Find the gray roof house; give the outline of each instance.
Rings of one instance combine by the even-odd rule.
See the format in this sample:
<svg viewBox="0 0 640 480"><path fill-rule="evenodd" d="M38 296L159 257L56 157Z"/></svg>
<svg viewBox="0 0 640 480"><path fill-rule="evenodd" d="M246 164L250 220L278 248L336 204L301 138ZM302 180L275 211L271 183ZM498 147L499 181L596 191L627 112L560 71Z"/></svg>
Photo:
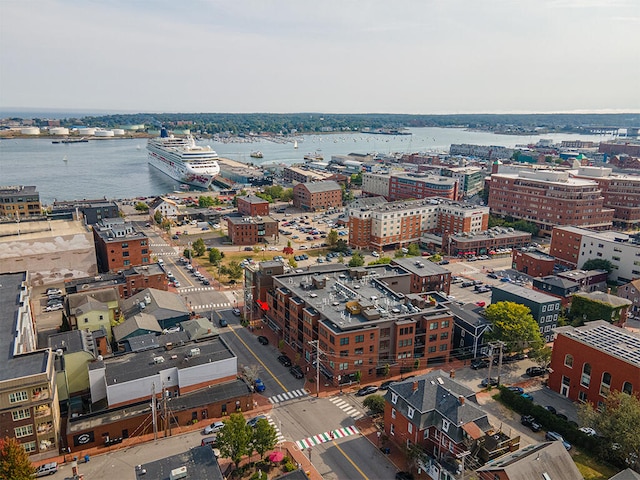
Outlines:
<svg viewBox="0 0 640 480"><path fill-rule="evenodd" d="M180 296L174 293L150 288L148 288L129 298L122 301L122 312L127 319L142 312L153 315L156 319L162 329L169 328L177 324L190 318L190 311Z"/></svg>

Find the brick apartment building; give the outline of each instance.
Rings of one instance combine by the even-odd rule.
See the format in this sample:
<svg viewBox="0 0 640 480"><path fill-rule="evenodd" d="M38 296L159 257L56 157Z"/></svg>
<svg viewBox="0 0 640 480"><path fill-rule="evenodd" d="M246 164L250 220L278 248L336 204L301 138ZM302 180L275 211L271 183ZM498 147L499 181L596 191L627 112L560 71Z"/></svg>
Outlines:
<svg viewBox="0 0 640 480"><path fill-rule="evenodd" d="M573 178L580 178L595 181L601 189L604 200L603 207L614 209L613 223L623 228L628 229L640 226L640 177L636 176L619 174L614 174L611 168L595 167L590 167L581 167L576 171L572 172Z"/></svg>
<svg viewBox="0 0 640 480"><path fill-rule="evenodd" d="M278 221L268 216L254 216L254 217L238 214L233 214L226 217L228 229L228 235L233 245L255 245L261 243L268 243L271 241L277 242L278 236Z"/></svg>
<svg viewBox="0 0 640 480"><path fill-rule="evenodd" d="M240 196L236 197L238 213L245 216L269 216L269 202L254 195L250 195L248 196Z"/></svg>
<svg viewBox="0 0 640 480"><path fill-rule="evenodd" d="M640 335L612 325L604 320L597 320L579 327L565 326L556 329L556 337L552 354L550 373L548 383L549 388L572 400L584 403L590 402L597 406L601 406L611 390L620 391L638 396L640 381Z"/></svg>
<svg viewBox="0 0 640 480"><path fill-rule="evenodd" d="M554 228L552 235L549 254L555 257L557 263L573 268L581 269L586 261L600 258L608 260L614 267L608 277L610 281L617 281L621 283L626 283L640 276L640 235L636 234L629 235L621 232L607 231L602 232L581 228L564 226Z"/></svg>
<svg viewBox="0 0 640 480"><path fill-rule="evenodd" d="M543 252L536 249L531 249L526 247L521 249L514 249L512 252L512 268L518 271L526 274L532 277L538 277L550 275L554 273L555 258Z"/></svg>
<svg viewBox="0 0 640 480"><path fill-rule="evenodd" d="M67 294L71 293L84 292L106 288L117 287L119 293L119 297L125 299L147 288L151 288L164 291L168 290L168 281L165 271L157 264L150 264L150 265L132 267L125 270L114 273L105 273L98 276L71 279L65 282L65 289Z"/></svg>
<svg viewBox="0 0 640 480"><path fill-rule="evenodd" d="M394 374L411 371L417 367L445 363L449 357L453 328L453 319L446 298L435 292L416 294L410 293L411 274L400 266L377 265L350 269L342 265L326 265L301 273L286 274L273 277L274 287L266 293L268 308L264 313L265 322L300 356L302 366L314 369L316 352L311 342L317 341L321 352L320 370L330 383L336 385L355 381L359 371L363 382L374 380L383 375L387 365Z"/></svg>
<svg viewBox="0 0 640 480"><path fill-rule="evenodd" d="M338 208L342 207L342 190L339 184L334 181L327 181L303 183L295 185L293 189L293 206L309 211L326 210L332 208Z"/></svg>
<svg viewBox="0 0 640 480"><path fill-rule="evenodd" d="M93 234L99 272L115 272L128 269L133 266L144 266L150 264L151 251L148 238L144 232L136 231L132 224L119 218L105 219L93 226Z"/></svg>
<svg viewBox="0 0 640 480"><path fill-rule="evenodd" d="M439 197L454 200L458 200L458 181L454 178L422 173L401 173L383 174L363 173L363 184L362 188L363 194L370 195L381 195L390 201L409 199L420 199L432 197Z"/></svg>
<svg viewBox="0 0 640 480"><path fill-rule="evenodd" d="M399 247L419 242L424 233L433 232L445 237L455 233L470 232L478 233L488 227L489 208L437 198L419 200L382 203L377 202L370 205L361 204L348 208L349 222L349 244L356 247L374 249L379 251L388 248Z"/></svg>
<svg viewBox="0 0 640 480"><path fill-rule="evenodd" d="M625 154L638 157L640 154L640 143L634 142L630 142L627 141L623 142L601 142L599 145L598 152L610 155L614 155Z"/></svg>
<svg viewBox="0 0 640 480"><path fill-rule="evenodd" d="M530 170L518 169L512 173L501 169L490 176L488 205L494 215L526 220L535 224L540 228L540 235L550 235L555 225L566 225L587 227L600 230L612 228L614 210L604 207L604 199L601 189L595 181L570 177L567 171Z"/></svg>
<svg viewBox="0 0 640 480"><path fill-rule="evenodd" d="M268 311L267 295L269 290L273 289L275 275L282 275L285 271L285 266L283 262L279 261L266 261L256 264L250 264L244 270L244 281L245 319L252 321L262 318L263 312ZM234 307L238 307L237 303Z"/></svg>
<svg viewBox="0 0 640 480"><path fill-rule="evenodd" d="M36 186L0 186L0 218L4 217L13 218L23 218L33 216L42 216L42 210L38 192Z"/></svg>
<svg viewBox="0 0 640 480"><path fill-rule="evenodd" d="M448 294L450 290L451 272L433 262L414 257L412 258L394 258L391 263L400 266L411 274L410 293L421 293L433 291L444 292Z"/></svg>

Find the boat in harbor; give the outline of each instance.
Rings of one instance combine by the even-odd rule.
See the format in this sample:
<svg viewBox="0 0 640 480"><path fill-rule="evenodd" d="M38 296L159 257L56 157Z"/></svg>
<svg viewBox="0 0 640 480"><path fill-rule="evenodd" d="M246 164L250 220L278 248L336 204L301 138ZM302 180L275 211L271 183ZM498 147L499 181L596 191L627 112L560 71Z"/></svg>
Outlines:
<svg viewBox="0 0 640 480"><path fill-rule="evenodd" d="M250 157L255 158L263 158L264 155L263 154L261 151L254 151L250 153Z"/></svg>
<svg viewBox="0 0 640 480"><path fill-rule="evenodd" d="M317 152L313 153L309 153L305 155L304 156L304 160L309 161L320 161L324 160L324 158L322 154Z"/></svg>
<svg viewBox="0 0 640 480"><path fill-rule="evenodd" d="M147 148L148 152L148 163L166 175L182 184L195 186L199 188L208 189L216 176L220 174L220 167L217 161L219 155L209 146L198 146L191 135L179 138L168 134L166 129L162 128L159 137L148 140Z"/></svg>
<svg viewBox="0 0 640 480"><path fill-rule="evenodd" d="M61 143L67 144L74 143L87 143L90 141L84 137L79 137L81 138L65 138L61 140Z"/></svg>

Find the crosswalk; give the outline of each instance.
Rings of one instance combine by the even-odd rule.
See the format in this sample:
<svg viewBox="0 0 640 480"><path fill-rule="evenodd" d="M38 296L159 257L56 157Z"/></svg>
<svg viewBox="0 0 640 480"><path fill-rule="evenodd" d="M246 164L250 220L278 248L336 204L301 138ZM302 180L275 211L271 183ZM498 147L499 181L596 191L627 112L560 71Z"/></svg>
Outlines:
<svg viewBox="0 0 640 480"><path fill-rule="evenodd" d="M207 286L203 287L186 287L178 288L179 293L188 293L193 292L208 291L215 290L215 287L211 286Z"/></svg>
<svg viewBox="0 0 640 480"><path fill-rule="evenodd" d="M365 416L364 414L357 409L351 406L348 402L344 401L340 396L334 396L329 398L330 402L331 402L346 413L348 415L355 420L357 420Z"/></svg>
<svg viewBox="0 0 640 480"><path fill-rule="evenodd" d="M275 422L271 417L271 416L267 414L266 416L269 423L275 430L276 432L276 436L277 444L284 443L285 439L280 430L278 426Z"/></svg>
<svg viewBox="0 0 640 480"><path fill-rule="evenodd" d="M210 304L198 305L192 306L192 309L196 310L200 309L200 310L204 309L211 310L209 309L220 308L226 308L231 307L231 303L218 303L216 304Z"/></svg>
<svg viewBox="0 0 640 480"><path fill-rule="evenodd" d="M273 404L280 403L289 400L306 396L310 393L306 389L302 389L295 390L276 395L269 397L269 401Z"/></svg>
<svg viewBox="0 0 640 480"><path fill-rule="evenodd" d="M336 439L358 434L359 432L355 426L347 426L349 427L340 428L302 439L295 442L296 446L301 450Z"/></svg>

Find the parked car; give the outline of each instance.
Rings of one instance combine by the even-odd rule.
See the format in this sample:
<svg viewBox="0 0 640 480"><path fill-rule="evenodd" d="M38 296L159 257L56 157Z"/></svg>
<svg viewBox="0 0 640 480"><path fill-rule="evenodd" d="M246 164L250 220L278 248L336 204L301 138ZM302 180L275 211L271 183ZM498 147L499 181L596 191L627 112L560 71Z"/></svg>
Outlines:
<svg viewBox="0 0 640 480"><path fill-rule="evenodd" d="M545 406L545 409L556 416L557 412L556 408L550 405L546 405L548 406Z"/></svg>
<svg viewBox="0 0 640 480"><path fill-rule="evenodd" d="M224 427L224 423L220 421L217 421L205 427L202 433L206 435L210 435L219 431Z"/></svg>
<svg viewBox="0 0 640 480"><path fill-rule="evenodd" d="M484 368L488 368L490 362L486 359L476 359L471 362L471 368L475 370Z"/></svg>
<svg viewBox="0 0 640 480"><path fill-rule="evenodd" d="M545 440L552 441L561 441L567 451L571 450L572 446L570 443L566 442L562 436L558 433L553 431L546 432L545 439Z"/></svg>
<svg viewBox="0 0 640 480"><path fill-rule="evenodd" d="M379 387L374 385L368 385L370 386L363 387L357 391L356 395L359 396L365 396L374 393L378 391Z"/></svg>
<svg viewBox="0 0 640 480"><path fill-rule="evenodd" d="M62 291L60 289L54 288L50 288L46 290L46 295L52 296L55 295L62 295Z"/></svg>
<svg viewBox="0 0 640 480"><path fill-rule="evenodd" d="M240 310L237 308L233 308L232 313L236 316L240 316L241 314Z"/></svg>
<svg viewBox="0 0 640 480"><path fill-rule="evenodd" d="M521 420L520 421L522 425L529 427L532 431L536 432L540 431L542 427L541 426L532 415L523 415L525 416L521 416Z"/></svg>
<svg viewBox="0 0 640 480"><path fill-rule="evenodd" d="M533 401L533 396L531 394L527 393L522 393L521 396L523 398L526 400L531 401Z"/></svg>
<svg viewBox="0 0 640 480"><path fill-rule="evenodd" d="M382 390L386 390L392 385L397 382L394 380L387 380L380 385L379 389Z"/></svg>
<svg viewBox="0 0 640 480"><path fill-rule="evenodd" d="M269 341L267 337L265 336L258 336L257 339L260 344L264 345L268 345L269 343Z"/></svg>
<svg viewBox="0 0 640 480"><path fill-rule="evenodd" d="M265 391L266 387L263 382L260 378L257 378L254 382L254 387L257 392L261 392Z"/></svg>
<svg viewBox="0 0 640 480"><path fill-rule="evenodd" d="M524 389L522 387L514 386L508 386L507 389L508 390L516 394L521 395L524 393Z"/></svg>
<svg viewBox="0 0 640 480"><path fill-rule="evenodd" d="M282 355L278 356L278 361L286 367L290 367L292 364L291 359L286 355Z"/></svg>
<svg viewBox="0 0 640 480"><path fill-rule="evenodd" d="M403 471L400 471L396 473L395 478L397 480L414 480L414 477L412 473Z"/></svg>
<svg viewBox="0 0 640 480"><path fill-rule="evenodd" d="M248 425L254 428L256 427L258 421L262 419L266 419L265 420L268 418L264 415L259 415L257 416L252 418L247 421L247 425Z"/></svg>
<svg viewBox="0 0 640 480"><path fill-rule="evenodd" d="M300 366L296 365L293 366L292 365L289 371L296 379L301 379L305 376Z"/></svg>
<svg viewBox="0 0 640 480"><path fill-rule="evenodd" d="M59 304L50 305L45 308L45 312L48 312L55 311L63 309L63 305L61 303L57 303Z"/></svg>
<svg viewBox="0 0 640 480"><path fill-rule="evenodd" d="M499 278L497 274L493 273L489 273L488 275L487 273L487 277L494 279L498 279Z"/></svg>
<svg viewBox="0 0 640 480"><path fill-rule="evenodd" d="M489 378L484 378L481 382L481 387L485 388L489 386L497 386L498 384L498 379L493 377Z"/></svg>
<svg viewBox="0 0 640 480"><path fill-rule="evenodd" d="M546 369L541 367L530 367L526 369L526 375L532 377L545 375L546 373Z"/></svg>
<svg viewBox="0 0 640 480"><path fill-rule="evenodd" d="M593 428L589 427L583 427L579 428L579 432L580 430L583 434L584 433L589 436L596 436L597 434L595 430Z"/></svg>
<svg viewBox="0 0 640 480"><path fill-rule="evenodd" d="M34 475L36 478L44 476L51 475L55 474L58 470L58 466L57 462L51 462L40 466L36 470Z"/></svg>
<svg viewBox="0 0 640 480"><path fill-rule="evenodd" d="M209 286L210 285L210 281L208 279L204 278L202 280L202 284L206 286Z"/></svg>

